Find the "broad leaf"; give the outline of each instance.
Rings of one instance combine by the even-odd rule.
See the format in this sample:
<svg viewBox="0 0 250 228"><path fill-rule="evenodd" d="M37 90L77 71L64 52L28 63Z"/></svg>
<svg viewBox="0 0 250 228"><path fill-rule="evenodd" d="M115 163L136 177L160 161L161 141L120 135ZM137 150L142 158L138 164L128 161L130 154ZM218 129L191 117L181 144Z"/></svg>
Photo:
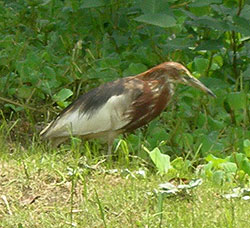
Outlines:
<svg viewBox="0 0 250 228"><path fill-rule="evenodd" d="M221 167L225 172L234 173L237 171L237 165L235 163L231 162L225 162L221 164Z"/></svg>
<svg viewBox="0 0 250 228"><path fill-rule="evenodd" d="M244 109L246 108L246 95L243 90L242 92L232 92L228 94L227 99L228 102L231 108L235 110Z"/></svg>
<svg viewBox="0 0 250 228"><path fill-rule="evenodd" d="M249 139L245 139L247 140L244 140L244 151L246 155L246 156L250 158L250 140Z"/></svg>
<svg viewBox="0 0 250 228"><path fill-rule="evenodd" d="M209 60L204 58L196 57L194 60L195 67L195 71L199 72L201 74L205 73L207 71L209 64Z"/></svg>
<svg viewBox="0 0 250 228"><path fill-rule="evenodd" d="M222 4L220 5L213 4L212 6L211 4L211 8L217 12L219 14L223 16L226 16L230 15L231 17L237 15L237 13L238 9L236 8L226 7L223 5Z"/></svg>
<svg viewBox="0 0 250 228"><path fill-rule="evenodd" d="M211 154L210 154L205 158L209 163L209 161L212 162L213 166L217 168L223 163L227 162L226 161L225 159L218 158Z"/></svg>
<svg viewBox="0 0 250 228"><path fill-rule="evenodd" d="M166 54L171 51L178 50L186 50L192 47L194 47L195 43L194 40L185 38L177 38L175 39L166 41L166 44L164 44L163 48L166 53Z"/></svg>
<svg viewBox="0 0 250 228"><path fill-rule="evenodd" d="M69 97L73 95L73 92L69 89L63 88L65 89L61 89L58 93L53 96L54 101L58 102L58 101L62 102L69 98Z"/></svg>
<svg viewBox="0 0 250 228"><path fill-rule="evenodd" d="M222 3L222 0L198 0L194 2L190 4L189 3L189 7L199 7L210 6L212 4L218 4Z"/></svg>
<svg viewBox="0 0 250 228"><path fill-rule="evenodd" d="M186 23L192 26L203 27L201 26L211 28L222 32L234 30L236 28L228 21L227 21L216 19L212 17L208 16L204 16L198 17L192 16L193 21L187 21ZM190 13L186 15L190 16Z"/></svg>
<svg viewBox="0 0 250 228"><path fill-rule="evenodd" d="M204 50L218 50L224 47L223 45L223 41L221 40L205 40L204 42L203 40L195 50L197 51Z"/></svg>
<svg viewBox="0 0 250 228"><path fill-rule="evenodd" d="M240 16L246 19L246 20L250 20L250 5L249 4L245 4L241 12Z"/></svg>
<svg viewBox="0 0 250 228"><path fill-rule="evenodd" d="M249 81L250 77L250 66L248 66L248 68L243 72L243 76L245 80L248 79ZM249 54L249 56L250 56L250 55Z"/></svg>
<svg viewBox="0 0 250 228"><path fill-rule="evenodd" d="M168 155L162 154L159 149L160 148L156 148L150 152L149 153L150 157L154 163L161 174L167 173L168 171L171 167L170 160L170 156Z"/></svg>
<svg viewBox="0 0 250 228"><path fill-rule="evenodd" d="M18 97L26 99L30 97L31 96L34 89L35 88L27 87L20 87L19 89L18 87L17 93Z"/></svg>
<svg viewBox="0 0 250 228"><path fill-rule="evenodd" d="M247 158L245 154L241 153L238 153L234 154L227 158L231 161L237 163L239 169L243 170L243 171L249 175L250 175L250 162L248 158Z"/></svg>
<svg viewBox="0 0 250 228"><path fill-rule="evenodd" d="M141 0L139 4L144 14L153 14L162 12L166 12L166 9L168 9L168 4L169 0Z"/></svg>
<svg viewBox="0 0 250 228"><path fill-rule="evenodd" d="M220 185L224 182L225 176L225 172L221 170L218 170L214 172L212 176L212 178L213 182L219 185Z"/></svg>
<svg viewBox="0 0 250 228"><path fill-rule="evenodd" d="M104 0L84 0L81 6L81 8L93 8L106 6L104 5L106 4Z"/></svg>
<svg viewBox="0 0 250 228"><path fill-rule="evenodd" d="M250 175L250 162L246 157L242 162L242 170L249 175Z"/></svg>
<svg viewBox="0 0 250 228"><path fill-rule="evenodd" d="M242 17L236 16L233 19L233 20L235 24L235 31L236 31L245 35L248 36L250 35L250 31L249 20L246 19Z"/></svg>
<svg viewBox="0 0 250 228"><path fill-rule="evenodd" d="M174 26L176 25L176 21L175 18L165 13L158 13L152 14L154 13L149 13L140 16L134 19L136 20L136 21L145 23L161 27L165 28Z"/></svg>
<svg viewBox="0 0 250 228"><path fill-rule="evenodd" d="M127 75L135 75L143 72L147 70L147 68L144 64L140 63L131 63L128 68L127 70L126 68L126 73L130 73Z"/></svg>

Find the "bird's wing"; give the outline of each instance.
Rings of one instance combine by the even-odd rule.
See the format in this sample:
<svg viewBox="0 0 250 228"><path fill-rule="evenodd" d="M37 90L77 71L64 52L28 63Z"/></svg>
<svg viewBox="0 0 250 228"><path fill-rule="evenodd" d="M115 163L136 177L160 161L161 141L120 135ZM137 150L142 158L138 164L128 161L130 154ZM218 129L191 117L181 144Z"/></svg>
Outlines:
<svg viewBox="0 0 250 228"><path fill-rule="evenodd" d="M63 111L56 120L51 123L48 127L41 132L41 135L45 138L63 137L73 135L82 135L97 134L101 132L114 131L121 129L131 121L131 117L128 115L124 115L131 105L134 99L136 99L141 93L139 80L131 78L122 79L109 83L107 83L99 87L88 92L80 97Z"/></svg>

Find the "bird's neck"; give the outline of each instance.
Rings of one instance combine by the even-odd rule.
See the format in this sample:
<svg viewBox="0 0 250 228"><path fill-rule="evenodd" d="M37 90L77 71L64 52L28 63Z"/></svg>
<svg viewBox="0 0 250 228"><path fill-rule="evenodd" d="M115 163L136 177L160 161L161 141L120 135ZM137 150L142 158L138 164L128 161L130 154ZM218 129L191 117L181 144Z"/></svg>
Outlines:
<svg viewBox="0 0 250 228"><path fill-rule="evenodd" d="M146 81L157 80L161 80L165 78L166 70L164 68L160 68L154 67L156 68L153 68L149 70L137 75L136 77L139 79Z"/></svg>
<svg viewBox="0 0 250 228"><path fill-rule="evenodd" d="M169 95L172 97L173 96L175 91L175 87L174 83L170 82L167 83L167 84L169 91Z"/></svg>
<svg viewBox="0 0 250 228"><path fill-rule="evenodd" d="M168 96L172 97L174 93L175 88L175 84L172 78L166 76L166 74L165 69L158 67L158 68L156 67L151 69L136 76L138 79L148 82L149 84L153 84L157 90L160 89L161 90L165 88L168 90ZM158 89L157 88L158 86Z"/></svg>

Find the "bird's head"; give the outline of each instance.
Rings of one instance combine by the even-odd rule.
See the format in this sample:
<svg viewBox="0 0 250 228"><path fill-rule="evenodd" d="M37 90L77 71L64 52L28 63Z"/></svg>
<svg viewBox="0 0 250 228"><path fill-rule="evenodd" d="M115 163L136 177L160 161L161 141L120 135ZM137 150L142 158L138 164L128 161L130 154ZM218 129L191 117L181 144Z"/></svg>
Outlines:
<svg viewBox="0 0 250 228"><path fill-rule="evenodd" d="M176 62L166 62L157 66L156 68L159 67L164 69L164 75L166 76L166 80L170 83L176 84L179 83L190 86L196 88L200 89L202 91L211 96L216 97L216 95L202 83L191 74L188 69L181 64Z"/></svg>

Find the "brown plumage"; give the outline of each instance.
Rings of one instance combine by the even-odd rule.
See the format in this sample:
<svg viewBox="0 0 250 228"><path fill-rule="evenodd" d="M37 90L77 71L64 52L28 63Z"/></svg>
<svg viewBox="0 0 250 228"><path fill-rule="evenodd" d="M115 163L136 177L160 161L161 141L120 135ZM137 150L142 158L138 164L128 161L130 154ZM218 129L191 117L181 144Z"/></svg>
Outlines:
<svg viewBox="0 0 250 228"><path fill-rule="evenodd" d="M64 110L61 113L52 123L40 133L43 138L52 139L59 142L70 136L80 136L86 139L104 137L108 142L110 154L114 138L119 134L131 131L140 127L146 124L159 115L166 107L174 93L175 84L180 83L195 87L212 96L216 97L211 91L198 80L192 76L190 72L181 64L174 62L166 62L152 68L147 71L137 75L124 78L104 84L86 93L81 96Z"/></svg>

